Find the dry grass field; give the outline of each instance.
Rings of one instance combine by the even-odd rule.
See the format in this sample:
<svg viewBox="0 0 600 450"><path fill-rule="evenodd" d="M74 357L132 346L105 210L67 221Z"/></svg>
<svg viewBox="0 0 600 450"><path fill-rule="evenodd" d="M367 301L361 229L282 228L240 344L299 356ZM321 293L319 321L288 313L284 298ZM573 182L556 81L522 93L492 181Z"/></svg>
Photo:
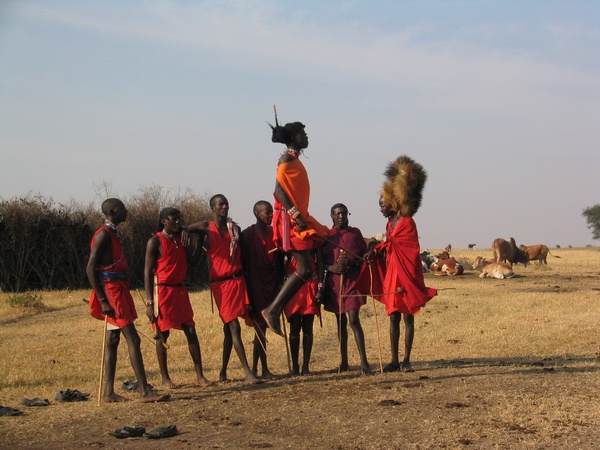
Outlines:
<svg viewBox="0 0 600 450"><path fill-rule="evenodd" d="M426 273L426 284L441 291L415 319L416 333L412 359L416 372L359 376L358 358L352 335L349 342L351 371L343 374L329 373L338 363L338 349L334 317L324 312L322 329L316 321L311 377L288 377L284 340L268 333L271 369L282 377L259 385L245 386L239 362L233 354L228 375L234 381L205 388L193 387L194 375L183 332L174 331L170 340L171 374L184 387L171 391L171 401L158 404L139 404L133 394L121 391L121 384L133 376L123 339L117 369L117 392L132 399L125 403L96 406L103 323L91 318L82 299L89 295L84 291L38 292L42 306L9 305L10 294L0 293L0 404L21 409L24 415L0 418L0 448L72 449L77 448L220 448L427 449L431 448L516 449L598 448L600 433L600 248L553 249L547 266L516 266L517 277L508 280L480 279L477 272L468 269L462 277L439 277ZM222 324L216 314L211 314L210 296L205 292L192 294L206 377L216 381L221 359ZM379 327L384 365L389 359L388 322L380 304L375 315L371 298L361 313L371 366L378 370L379 358L376 319ZM119 440L107 434L124 425L152 427L176 424L181 434L161 441L138 438ZM140 304L138 324L149 381L156 386L160 380L149 327ZM56 391L75 388L91 394L90 401L71 403L54 401ZM466 262L478 255L491 257L491 250L454 250L452 255ZM28 407L20 404L21 397L43 397L52 401L48 407ZM243 333L247 354L251 354L252 329L244 327Z"/></svg>

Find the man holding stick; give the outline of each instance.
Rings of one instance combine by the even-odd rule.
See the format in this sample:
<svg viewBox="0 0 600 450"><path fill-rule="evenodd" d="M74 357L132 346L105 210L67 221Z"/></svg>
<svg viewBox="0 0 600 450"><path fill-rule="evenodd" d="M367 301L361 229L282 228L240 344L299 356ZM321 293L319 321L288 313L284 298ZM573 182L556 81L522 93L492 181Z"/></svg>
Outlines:
<svg viewBox="0 0 600 450"><path fill-rule="evenodd" d="M248 315L247 323L255 328L255 334L253 346L253 354L252 371L257 375L258 363L259 359L262 366L261 378L274 379L275 375L268 369L266 349L267 345L266 337L267 325L261 313L264 308L268 307L277 295L283 282L284 269L282 252L277 249L273 240L272 220L273 214L273 207L268 201L262 200L254 204L253 212L256 219L256 223L246 228L241 235L242 259L247 290L251 308Z"/></svg>
<svg viewBox="0 0 600 450"><path fill-rule="evenodd" d="M105 224L96 231L91 242L91 251L86 271L92 290L90 301L90 312L94 318L105 321L106 333L104 357L102 364L105 368L101 393L102 400L107 403L125 401L125 398L114 392L114 385L118 348L121 333L126 337L131 364L138 381L139 402L157 402L167 400L170 395L160 395L149 389L140 347L140 338L134 325L137 314L126 277L127 261L124 254L120 237L117 229L118 225L127 219L127 210L122 201L115 198L109 198L102 203L102 211L106 219Z"/></svg>
<svg viewBox="0 0 600 450"><path fill-rule="evenodd" d="M361 258L368 249L360 229L349 226L348 209L344 204L338 203L331 207L330 213L333 225L329 233L329 239L322 245L323 266L322 285L317 294L317 300L322 299L325 310L336 314L340 344L341 361L338 372L349 371L347 340L348 342L347 323L349 319L359 353L361 364L361 372L366 375L371 373L366 354L364 334L359 317L360 307L366 304L366 296L357 291L355 286L360 272L363 260Z"/></svg>
<svg viewBox="0 0 600 450"><path fill-rule="evenodd" d="M198 262L201 251L182 245L181 232L184 226L183 215L175 208L169 207L161 210L159 218L159 231L149 239L146 249L144 277L146 296L147 316L154 325L157 335L156 350L163 386L172 389L179 387L170 379L167 364L167 350L166 343L172 328L182 329L187 339L189 351L193 362L196 375L196 385L205 387L212 384L203 374L200 346L193 318L194 314L184 282L187 277L188 263L194 265Z"/></svg>

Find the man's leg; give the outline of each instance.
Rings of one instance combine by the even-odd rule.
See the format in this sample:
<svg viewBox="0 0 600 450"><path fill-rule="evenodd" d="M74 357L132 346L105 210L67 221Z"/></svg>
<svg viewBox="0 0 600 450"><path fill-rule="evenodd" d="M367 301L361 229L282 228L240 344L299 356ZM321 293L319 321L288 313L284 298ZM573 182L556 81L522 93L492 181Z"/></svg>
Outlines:
<svg viewBox="0 0 600 450"><path fill-rule="evenodd" d="M292 362L292 369L291 373L294 377L300 375L299 362L300 334L302 326L302 316L298 314L295 314L290 317L289 321L290 325L290 334L289 338L291 358Z"/></svg>
<svg viewBox="0 0 600 450"><path fill-rule="evenodd" d="M268 326L278 335L283 336L280 321L280 316L285 306L305 283L313 273L310 252L306 250L304 251L292 251L293 256L297 262L297 268L296 272L288 277L274 301L266 308L261 313Z"/></svg>
<svg viewBox="0 0 600 450"><path fill-rule="evenodd" d="M197 380L196 384L203 387L208 386L212 384L208 379L204 377L202 363L200 346L196 331L194 326L183 324L182 327L183 330L188 342L188 348L194 365L194 369L196 374Z"/></svg>
<svg viewBox="0 0 600 450"><path fill-rule="evenodd" d="M161 375L161 382L163 387L169 388L173 389L178 387L170 378L168 371L168 366L167 349L162 343L166 344L170 333L170 331L166 331L162 332L163 339L159 339L155 340L157 358Z"/></svg>
<svg viewBox="0 0 600 450"><path fill-rule="evenodd" d="M258 343L259 347L258 352L258 356L261 362L262 370L261 377L265 379L274 379L277 377L272 373L271 373L268 367L267 355L266 350L267 344L266 337L267 325L260 325L257 330L257 334L255 336L255 347L258 338ZM257 374L256 368L252 371Z"/></svg>
<svg viewBox="0 0 600 450"><path fill-rule="evenodd" d="M303 345L303 363L301 373L301 375L311 375L309 368L310 359L312 350L313 342L313 329L314 315L312 314L302 316L302 323Z"/></svg>
<svg viewBox="0 0 600 450"><path fill-rule="evenodd" d="M347 340L348 342L347 323L347 318L345 313L340 314L336 313L336 319L338 330L339 350L340 348L341 362L337 372L344 372L349 370Z"/></svg>
<svg viewBox="0 0 600 450"><path fill-rule="evenodd" d="M120 340L121 329L117 329L115 330L108 330L105 344L106 348L104 360L105 371L103 380L102 401L106 403L125 401L126 399L114 392L114 384L116 369L117 355L117 351Z"/></svg>
<svg viewBox="0 0 600 450"><path fill-rule="evenodd" d="M160 395L150 390L148 385L140 347L140 338L133 323L132 323L121 329L127 341L130 360L139 385L138 390L140 394L140 402L154 402L163 401L171 397L168 395Z"/></svg>
<svg viewBox="0 0 600 450"><path fill-rule="evenodd" d="M410 372L414 371L410 363L410 358L414 337L414 315L406 314L404 315L405 333L405 354L402 363L401 367L403 371Z"/></svg>
<svg viewBox="0 0 600 450"><path fill-rule="evenodd" d="M232 336L231 331L229 324L224 324L223 327L224 338L223 343L222 361L222 365L219 377L219 382L225 382L229 381L227 377L227 369L230 357L233 344Z"/></svg>
<svg viewBox="0 0 600 450"><path fill-rule="evenodd" d="M370 366L367 359L365 342L363 329L362 328L359 317L359 308L348 311L349 321L354 335L358 350L361 363L361 372L365 374L370 374L371 372Z"/></svg>
<svg viewBox="0 0 600 450"><path fill-rule="evenodd" d="M247 360L244 347L243 342L241 338L241 328L237 318L232 321L228 323L234 348L236 352L244 370L246 383L256 383L260 381L252 371L249 366Z"/></svg>
<svg viewBox="0 0 600 450"><path fill-rule="evenodd" d="M389 314L390 320L390 335L391 357L391 362L384 367L384 372L391 372L398 371L400 368L398 357L399 344L400 328L400 324L401 314L397 311Z"/></svg>

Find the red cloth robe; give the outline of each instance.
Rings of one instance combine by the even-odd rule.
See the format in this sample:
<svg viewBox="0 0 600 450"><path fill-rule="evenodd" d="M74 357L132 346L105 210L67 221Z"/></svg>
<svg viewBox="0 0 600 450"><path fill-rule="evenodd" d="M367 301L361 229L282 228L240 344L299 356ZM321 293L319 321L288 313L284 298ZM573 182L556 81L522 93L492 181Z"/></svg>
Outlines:
<svg viewBox="0 0 600 450"><path fill-rule="evenodd" d="M108 303L115 310L115 318L108 317L107 322L119 328L123 328L134 322L137 317L137 313L134 302L129 289L129 282L124 279L115 279L108 274L107 276L101 275L100 277ZM96 272L108 272L121 275L125 273L128 265L123 250L121 241L114 231L109 226L102 226L95 233L92 238L90 247L92 248L97 235L102 231L107 231L110 237L113 260L114 262L108 266L100 266L96 267ZM94 290L92 290L89 303L90 307L90 314L95 318L101 320L105 319L99 299Z"/></svg>
<svg viewBox="0 0 600 450"><path fill-rule="evenodd" d="M310 185L307 172L302 162L294 154L294 160L287 162L282 162L278 165L276 177L277 181L284 190L292 203L296 206L307 226L306 230L300 231L296 230L287 212L278 199L274 197L274 211L273 218L274 240L278 248L286 252L293 250L308 250L316 248L321 242L318 236L328 236L328 229L309 214Z"/></svg>
<svg viewBox="0 0 600 450"><path fill-rule="evenodd" d="M366 253L367 247L362 234L358 228L348 226L345 230L337 230L333 226L329 232L329 240L334 243L339 245L340 247L336 246L329 242L325 242L322 248L323 256L323 260L326 265L331 265L337 262L341 252L341 247L350 251L353 254L361 257ZM355 265L356 257L349 253L345 253L348 259L349 267L343 278L342 299L342 313L359 308L366 303L366 296L355 288L361 269ZM324 285L325 310L335 313L340 313L340 308L339 297L341 276L339 274L328 272Z"/></svg>
<svg viewBox="0 0 600 450"><path fill-rule="evenodd" d="M312 278L308 280L303 285L284 307L284 313L289 322L290 317L295 314L306 315L320 315L320 309L314 300L316 295L318 284L318 279L316 273L314 272ZM287 269L288 274L293 274L297 268L297 264L295 258L291 258L288 264ZM317 269L314 261L313 260L313 271Z"/></svg>
<svg viewBox="0 0 600 450"><path fill-rule="evenodd" d="M273 233L272 228L268 226L268 234L264 239L256 230L256 226L252 225L242 232L241 241L242 259L248 295L252 309L247 324L251 326L266 324L262 315L261 311L269 306L276 297L282 285L284 269L282 252L278 251L273 241Z"/></svg>
<svg viewBox="0 0 600 450"><path fill-rule="evenodd" d="M210 266L209 275L211 290L218 308L220 317L224 323L228 323L239 317L245 317L247 313L247 306L249 302L241 262L241 249L237 246L233 262L230 262L230 248L231 238L229 232L222 236L214 222L210 221L208 232L210 247L207 253L210 260Z"/></svg>
<svg viewBox="0 0 600 450"><path fill-rule="evenodd" d="M373 293L375 298L385 304L387 315L397 312L413 315L419 313L421 308L432 298L437 294L437 289L425 287L420 254L420 250L416 225L412 217L402 217L392 230L392 220L387 223L386 232L386 241L379 244L375 247L376 251L385 251L385 261L378 257L371 266L364 264L361 271L360 290L368 294ZM398 288L402 288L404 292L397 293Z"/></svg>
<svg viewBox="0 0 600 450"><path fill-rule="evenodd" d="M188 269L187 253L185 248L182 244L180 236L176 236L173 241L160 232L155 235L160 241L160 256L156 261L156 265L154 269L156 286L154 291L157 293L158 311L157 323L160 331L167 331L172 328L182 329L181 324L195 326L193 318L194 314L187 289L183 284L187 277Z"/></svg>

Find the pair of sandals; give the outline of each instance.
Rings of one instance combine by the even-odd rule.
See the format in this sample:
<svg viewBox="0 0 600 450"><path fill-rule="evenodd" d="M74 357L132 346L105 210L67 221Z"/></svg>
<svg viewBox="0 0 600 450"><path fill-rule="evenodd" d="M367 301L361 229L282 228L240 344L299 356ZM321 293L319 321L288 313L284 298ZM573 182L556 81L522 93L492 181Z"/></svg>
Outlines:
<svg viewBox="0 0 600 450"><path fill-rule="evenodd" d="M158 427L146 432L145 427L131 427L127 426L120 428L109 434L119 439L128 438L146 437L150 439L158 439L172 437L179 434L176 425L171 425L163 427Z"/></svg>
<svg viewBox="0 0 600 450"><path fill-rule="evenodd" d="M22 411L16 408L5 406L0 405L0 416L16 416L21 415L24 413Z"/></svg>
<svg viewBox="0 0 600 450"><path fill-rule="evenodd" d="M29 399L25 397L23 397L20 401L23 405L31 407L40 406L49 406L50 404L49 400L38 397L31 399Z"/></svg>
<svg viewBox="0 0 600 450"><path fill-rule="evenodd" d="M408 363L403 363L399 364L390 363L386 364L383 368L383 372L385 373L398 372L414 372L414 371L413 367Z"/></svg>
<svg viewBox="0 0 600 450"><path fill-rule="evenodd" d="M83 393L78 390L67 389L63 391L58 391L55 395L55 399L58 401L65 402L84 401L88 400L90 393Z"/></svg>

